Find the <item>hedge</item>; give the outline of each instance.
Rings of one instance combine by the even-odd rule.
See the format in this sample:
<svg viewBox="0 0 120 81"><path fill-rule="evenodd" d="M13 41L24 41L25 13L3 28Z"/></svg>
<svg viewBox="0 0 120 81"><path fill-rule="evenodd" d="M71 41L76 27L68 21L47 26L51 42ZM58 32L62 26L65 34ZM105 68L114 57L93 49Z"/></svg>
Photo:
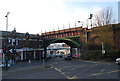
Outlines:
<svg viewBox="0 0 120 81"><path fill-rule="evenodd" d="M101 50L89 50L88 52L81 55L81 58L85 60L107 60L108 59L115 60L115 59L120 57L120 51L118 50L107 50L106 49L105 54L104 53L103 55Z"/></svg>

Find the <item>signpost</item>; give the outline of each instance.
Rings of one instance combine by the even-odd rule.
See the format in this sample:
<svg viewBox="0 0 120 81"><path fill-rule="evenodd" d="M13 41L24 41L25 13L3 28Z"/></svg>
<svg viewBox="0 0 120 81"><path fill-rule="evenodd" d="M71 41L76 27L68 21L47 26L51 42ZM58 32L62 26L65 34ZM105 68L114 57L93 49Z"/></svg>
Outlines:
<svg viewBox="0 0 120 81"><path fill-rule="evenodd" d="M102 41L102 54L106 54L105 53L104 43Z"/></svg>

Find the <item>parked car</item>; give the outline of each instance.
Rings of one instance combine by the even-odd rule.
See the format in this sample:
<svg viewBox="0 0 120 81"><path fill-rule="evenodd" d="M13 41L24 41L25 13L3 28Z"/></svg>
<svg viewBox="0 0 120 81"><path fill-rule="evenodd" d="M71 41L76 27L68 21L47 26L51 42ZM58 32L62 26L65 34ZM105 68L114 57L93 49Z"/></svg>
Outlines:
<svg viewBox="0 0 120 81"><path fill-rule="evenodd" d="M61 54L59 53L57 53L56 56L57 57L61 56Z"/></svg>
<svg viewBox="0 0 120 81"><path fill-rule="evenodd" d="M117 64L120 64L120 58L117 58L116 61Z"/></svg>
<svg viewBox="0 0 120 81"><path fill-rule="evenodd" d="M77 55L73 55L72 58L79 58L79 56Z"/></svg>
<svg viewBox="0 0 120 81"><path fill-rule="evenodd" d="M62 53L60 53L59 58L65 57L64 56L64 54Z"/></svg>
<svg viewBox="0 0 120 81"><path fill-rule="evenodd" d="M62 58L62 55L60 55L59 58Z"/></svg>
<svg viewBox="0 0 120 81"><path fill-rule="evenodd" d="M57 56L55 55L57 54L52 54L51 56L52 58Z"/></svg>
<svg viewBox="0 0 120 81"><path fill-rule="evenodd" d="M0 67L6 67L6 64L0 64ZM8 64L8 68L9 67L12 65Z"/></svg>
<svg viewBox="0 0 120 81"><path fill-rule="evenodd" d="M51 54L47 54L47 56L46 57L50 59L52 57Z"/></svg>
<svg viewBox="0 0 120 81"><path fill-rule="evenodd" d="M71 55L65 55L65 60L71 60Z"/></svg>

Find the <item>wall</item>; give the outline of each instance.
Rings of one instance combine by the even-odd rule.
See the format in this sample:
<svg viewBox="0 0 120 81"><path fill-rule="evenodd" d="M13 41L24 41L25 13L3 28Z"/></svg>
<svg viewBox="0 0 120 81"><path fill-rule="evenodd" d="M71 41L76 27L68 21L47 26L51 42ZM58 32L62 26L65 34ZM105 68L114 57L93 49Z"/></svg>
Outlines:
<svg viewBox="0 0 120 81"><path fill-rule="evenodd" d="M104 46L110 47L114 45L113 42L113 36L112 25L106 25L108 26L95 27L91 29L92 31L90 33L90 37L88 38L90 38L88 42L92 44L92 45L96 45L95 49L102 49L101 48L102 42L106 45ZM98 48L96 48L96 47L97 47ZM107 49L107 48L106 47L106 49Z"/></svg>
<svg viewBox="0 0 120 81"><path fill-rule="evenodd" d="M101 49L102 42L103 42L107 50L108 49L119 49L120 47L120 42L119 38L120 34L120 24L116 24L112 25L108 25L99 27L95 27L91 29L92 31L90 33L89 41L87 41L93 45L98 45Z"/></svg>

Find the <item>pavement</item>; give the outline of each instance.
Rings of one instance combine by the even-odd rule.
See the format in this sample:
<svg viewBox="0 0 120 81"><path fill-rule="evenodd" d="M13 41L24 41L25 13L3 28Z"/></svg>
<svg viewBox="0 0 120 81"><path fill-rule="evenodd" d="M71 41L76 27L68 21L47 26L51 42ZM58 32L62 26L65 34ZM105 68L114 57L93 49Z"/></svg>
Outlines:
<svg viewBox="0 0 120 81"><path fill-rule="evenodd" d="M19 62L18 62L8 68L8 71L7 71L3 69L2 72L2 76L8 75L15 74L19 72L19 73L27 71L38 70L47 70L45 69L51 67L48 65L46 65L42 62L44 61L38 60L36 61L31 61L31 63L27 62L29 61L23 62L25 61Z"/></svg>

